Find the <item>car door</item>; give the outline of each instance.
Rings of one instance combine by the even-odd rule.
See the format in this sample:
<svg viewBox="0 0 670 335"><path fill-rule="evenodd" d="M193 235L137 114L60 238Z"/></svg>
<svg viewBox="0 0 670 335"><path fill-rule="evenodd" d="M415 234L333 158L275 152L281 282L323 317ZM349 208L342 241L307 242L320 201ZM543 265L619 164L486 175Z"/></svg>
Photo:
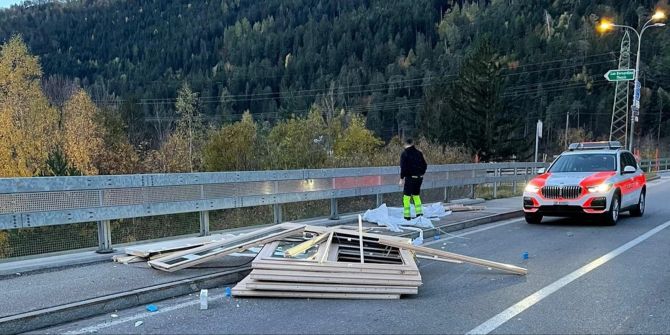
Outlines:
<svg viewBox="0 0 670 335"><path fill-rule="evenodd" d="M629 205L630 201L629 190L630 185L628 185L629 178L628 180L629 175L624 174L624 169L628 162L624 152L620 152L618 156L619 156L619 170L616 176L615 184L619 186L621 197L620 202L621 200L621 207L625 207Z"/></svg>
<svg viewBox="0 0 670 335"><path fill-rule="evenodd" d="M641 172L633 155L627 152L622 152L620 157L621 161L621 182L620 182L622 194L622 207L628 207L636 204L640 193L641 188L637 182ZM623 174L623 169L627 166L632 166L636 168L636 172L629 174Z"/></svg>
<svg viewBox="0 0 670 335"><path fill-rule="evenodd" d="M627 178L630 178L631 189L630 196L630 206L637 204L643 186L642 181L642 177L644 173L637 163L637 161L632 154L627 152L625 154L629 163L628 165L636 167L636 172L633 174L627 175Z"/></svg>

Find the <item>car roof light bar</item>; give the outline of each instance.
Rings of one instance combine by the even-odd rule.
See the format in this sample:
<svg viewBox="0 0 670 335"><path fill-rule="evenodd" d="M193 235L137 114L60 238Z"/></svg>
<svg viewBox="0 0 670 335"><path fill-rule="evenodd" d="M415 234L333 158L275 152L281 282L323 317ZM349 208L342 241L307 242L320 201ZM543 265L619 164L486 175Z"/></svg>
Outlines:
<svg viewBox="0 0 670 335"><path fill-rule="evenodd" d="M569 151L582 150L587 150L610 149L620 149L623 147L619 141L602 141L598 142L589 142L573 143L569 145L568 149Z"/></svg>

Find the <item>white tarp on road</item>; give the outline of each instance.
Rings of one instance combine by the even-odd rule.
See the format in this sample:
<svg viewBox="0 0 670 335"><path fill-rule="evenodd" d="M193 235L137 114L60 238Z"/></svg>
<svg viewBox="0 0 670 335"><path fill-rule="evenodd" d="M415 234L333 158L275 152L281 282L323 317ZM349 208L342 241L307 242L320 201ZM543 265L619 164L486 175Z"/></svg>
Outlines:
<svg viewBox="0 0 670 335"><path fill-rule="evenodd" d="M438 219L447 215L451 214L451 211L446 211L444 207L441 203L434 203L432 204L423 205L423 216L409 220L405 220L403 216L403 208L397 207L387 207L385 203L375 209L367 210L363 216L363 220L383 226L394 232L402 232L402 226L406 226L424 228L433 228L432 219ZM412 204L411 209L412 218L416 216L414 207Z"/></svg>

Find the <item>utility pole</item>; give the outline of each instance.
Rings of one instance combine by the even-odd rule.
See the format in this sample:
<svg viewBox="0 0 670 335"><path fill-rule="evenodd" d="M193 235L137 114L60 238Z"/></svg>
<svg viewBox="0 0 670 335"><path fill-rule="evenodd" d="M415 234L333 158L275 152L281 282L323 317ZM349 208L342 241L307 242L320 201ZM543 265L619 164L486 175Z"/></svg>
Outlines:
<svg viewBox="0 0 670 335"><path fill-rule="evenodd" d="M538 161L538 154L539 144L539 140L542 136L542 125L543 125L541 120L538 120L536 126L536 132L535 145L535 149L534 162L537 163Z"/></svg>
<svg viewBox="0 0 670 335"><path fill-rule="evenodd" d="M618 81L616 84L609 139L611 141L620 141L625 147L627 144L628 136L628 109L629 85L627 81ZM626 30L622 39L620 53L618 69L622 70L630 68L630 34Z"/></svg>
<svg viewBox="0 0 670 335"><path fill-rule="evenodd" d="M569 117L570 111L566 112L566 118L565 135L565 147L567 150L568 146L568 137L569 121Z"/></svg>

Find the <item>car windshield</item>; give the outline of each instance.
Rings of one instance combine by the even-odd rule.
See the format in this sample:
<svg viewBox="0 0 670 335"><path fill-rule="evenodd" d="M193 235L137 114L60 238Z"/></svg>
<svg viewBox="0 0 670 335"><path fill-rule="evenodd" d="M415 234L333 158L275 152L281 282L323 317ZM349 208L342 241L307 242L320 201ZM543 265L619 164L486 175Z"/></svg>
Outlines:
<svg viewBox="0 0 670 335"><path fill-rule="evenodd" d="M551 167L549 172L591 172L612 171L616 171L616 154L580 154L578 155L564 155L559 157Z"/></svg>

